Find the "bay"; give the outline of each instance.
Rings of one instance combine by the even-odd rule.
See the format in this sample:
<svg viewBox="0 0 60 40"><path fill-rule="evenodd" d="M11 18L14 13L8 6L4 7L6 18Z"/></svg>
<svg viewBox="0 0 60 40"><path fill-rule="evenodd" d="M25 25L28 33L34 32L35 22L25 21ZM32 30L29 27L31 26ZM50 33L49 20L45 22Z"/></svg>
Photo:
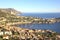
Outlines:
<svg viewBox="0 0 60 40"><path fill-rule="evenodd" d="M50 24L24 24L18 25L19 27L24 28L32 29L36 29L39 30L37 29L46 30L50 30L54 31L58 33L60 33L60 22L56 23ZM19 16L29 16L42 18L59 18L60 17L60 13L23 13Z"/></svg>

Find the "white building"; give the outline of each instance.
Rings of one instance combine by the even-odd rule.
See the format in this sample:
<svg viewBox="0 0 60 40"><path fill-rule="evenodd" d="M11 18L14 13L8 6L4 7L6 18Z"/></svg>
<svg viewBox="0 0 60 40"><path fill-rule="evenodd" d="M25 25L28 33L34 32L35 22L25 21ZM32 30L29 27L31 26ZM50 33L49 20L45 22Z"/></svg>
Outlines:
<svg viewBox="0 0 60 40"><path fill-rule="evenodd" d="M13 32L9 31L2 32L4 31L0 32L0 35L9 34L7 35L12 35L12 33Z"/></svg>

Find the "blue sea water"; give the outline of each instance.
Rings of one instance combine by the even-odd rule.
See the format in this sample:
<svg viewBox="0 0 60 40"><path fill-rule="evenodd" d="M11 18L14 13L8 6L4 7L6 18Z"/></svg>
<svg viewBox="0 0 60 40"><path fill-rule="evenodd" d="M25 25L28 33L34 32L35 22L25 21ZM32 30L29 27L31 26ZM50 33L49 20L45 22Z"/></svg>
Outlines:
<svg viewBox="0 0 60 40"><path fill-rule="evenodd" d="M22 28L26 28L33 29L38 29L47 30L48 29L54 31L58 33L60 33L60 21L59 23L49 24L26 24L18 25ZM60 17L60 13L40 13L42 14L38 13L33 14L35 13L23 13L19 16L29 16L42 18L59 18Z"/></svg>
<svg viewBox="0 0 60 40"><path fill-rule="evenodd" d="M22 13L21 16L29 16L42 18L56 18L60 17L60 13Z"/></svg>

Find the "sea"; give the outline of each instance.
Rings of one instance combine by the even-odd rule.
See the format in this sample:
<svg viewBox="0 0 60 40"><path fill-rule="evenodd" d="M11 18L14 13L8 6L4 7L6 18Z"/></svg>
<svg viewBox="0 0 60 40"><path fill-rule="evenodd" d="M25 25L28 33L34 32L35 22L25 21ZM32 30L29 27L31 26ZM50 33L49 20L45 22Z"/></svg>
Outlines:
<svg viewBox="0 0 60 40"><path fill-rule="evenodd" d="M44 24L46 23L42 24L36 24L38 23L34 24L25 24L17 25L22 28L35 29L40 30L38 29L45 30L51 30L55 32L60 33L60 22L56 23L50 24ZM46 18L60 18L60 13L23 13L18 16L25 16L29 17L29 16L33 17Z"/></svg>

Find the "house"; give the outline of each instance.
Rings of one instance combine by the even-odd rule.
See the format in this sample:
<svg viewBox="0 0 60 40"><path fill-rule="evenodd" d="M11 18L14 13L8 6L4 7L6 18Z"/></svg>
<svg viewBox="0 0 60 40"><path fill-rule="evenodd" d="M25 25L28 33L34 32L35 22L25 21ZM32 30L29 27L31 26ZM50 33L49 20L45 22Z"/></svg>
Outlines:
<svg viewBox="0 0 60 40"><path fill-rule="evenodd" d="M0 36L3 35L3 32L0 32Z"/></svg>
<svg viewBox="0 0 60 40"><path fill-rule="evenodd" d="M0 34L1 35L5 35L3 34L7 35L5 34L12 35L12 32L10 31L4 31L6 32L1 31Z"/></svg>
<svg viewBox="0 0 60 40"><path fill-rule="evenodd" d="M7 39L8 40L9 38L9 36L7 35L3 35L3 39Z"/></svg>
<svg viewBox="0 0 60 40"><path fill-rule="evenodd" d="M5 31L5 34L12 35L12 32L10 31Z"/></svg>

